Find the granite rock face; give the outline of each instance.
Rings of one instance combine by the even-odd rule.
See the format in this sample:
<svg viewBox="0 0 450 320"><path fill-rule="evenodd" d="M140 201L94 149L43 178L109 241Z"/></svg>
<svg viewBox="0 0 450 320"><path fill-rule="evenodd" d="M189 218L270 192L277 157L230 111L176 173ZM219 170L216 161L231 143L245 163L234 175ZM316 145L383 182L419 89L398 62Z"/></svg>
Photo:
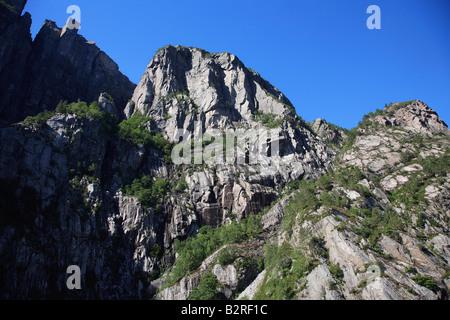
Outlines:
<svg viewBox="0 0 450 320"><path fill-rule="evenodd" d="M160 49L150 63L134 93L131 102L127 105L126 114L130 115L137 110L144 114L150 115L161 123L166 115L172 116L163 125L168 138L173 139L176 128L182 128L186 129L192 126L194 121L200 122L204 131L208 128L216 128L223 129L235 127L237 122L254 120L254 111L275 114L282 118L293 118L293 107L287 98L254 71L247 69L237 57L229 53L209 53L201 49L169 46Z"/></svg>
<svg viewBox="0 0 450 320"><path fill-rule="evenodd" d="M385 115L376 117L375 121L383 124L386 126L401 127L407 130L415 133L428 134L443 132L448 134L448 126L443 120L439 118L436 112L430 108L423 102L419 100L409 102L409 108L402 108L402 104L398 103L395 103L386 108Z"/></svg>
<svg viewBox="0 0 450 320"><path fill-rule="evenodd" d="M44 110L54 110L61 100L74 101L78 99L89 102L96 101L100 93L107 92L112 95L120 112L122 112L135 87L133 83L119 71L117 64L105 53L98 48L94 43L77 34L78 29L69 29L64 32L51 21L46 20L33 42L30 35L31 17L28 13L20 16L26 1L12 1L16 4L13 10L1 5L0 10L2 16L0 30L1 45L0 50L0 67L1 73L0 84L0 119L5 122L17 122L22 120L27 116L33 116Z"/></svg>
<svg viewBox="0 0 450 320"><path fill-rule="evenodd" d="M314 121L312 125L312 129L317 135L320 138L327 143L335 145L338 147L342 147L342 145L346 139L346 135L343 129L339 128L334 125L328 123L326 120L319 118Z"/></svg>
<svg viewBox="0 0 450 320"><path fill-rule="evenodd" d="M449 237L448 221L450 209L448 205L449 176L448 172L449 160L448 148L450 143L447 126L430 108L418 100L405 103L395 103L374 114L366 116L359 126L352 131L346 146L336 158L334 172L327 173L308 189L302 188L281 200L261 218L272 245L291 249L282 262L289 258L292 268L284 269L272 263L264 272L264 279L258 279L256 293L253 284L246 290L254 297L270 298L274 297L321 300L359 299L380 300L425 300L448 299ZM304 202L311 203L311 195L306 191L313 192L316 202L315 208L301 209ZM319 134L320 120L315 123L315 131ZM391 119L390 125L379 119ZM285 278L296 284L290 285L286 283ZM333 201L327 201L329 196L335 197ZM304 264L305 259L310 259L308 264Z"/></svg>
<svg viewBox="0 0 450 320"><path fill-rule="evenodd" d="M118 187L126 177L122 172L127 172L132 176L143 167L159 176L167 175L167 170L158 153L151 149L144 149L116 139L110 136L99 120L79 117L72 114L55 114L41 129L32 129L19 125L0 129L0 147L2 154L0 162L0 181L2 193L0 204L1 217L0 228L0 254L2 261L1 296L6 299L79 298L142 298L145 291L141 280L146 272L154 270L160 259L155 256L155 248L163 248L166 222L151 209L143 208L136 198L124 196ZM66 268L70 265L79 265L83 276L83 293L68 290L65 286Z"/></svg>
<svg viewBox="0 0 450 320"><path fill-rule="evenodd" d="M159 50L150 63L125 110L126 117L130 117L137 113L150 116L155 120L158 128L169 141L178 142L183 135L182 143L190 143L206 136L235 136L242 141L252 141L236 144L236 157L243 156L253 147L267 148L266 141L259 133L269 131L268 136L271 141L278 141L279 149L276 155L270 154L265 150L261 154L256 164L250 164L247 160L237 164L233 161L218 161L186 177L195 207L203 222L210 225L225 221L232 212L241 219L262 209L276 199L278 190L290 181L308 177L313 178L326 171L331 166L336 152L314 134L296 114L289 100L277 89L265 80L256 72L247 68L235 55L228 53L210 53L197 48L167 46Z"/></svg>

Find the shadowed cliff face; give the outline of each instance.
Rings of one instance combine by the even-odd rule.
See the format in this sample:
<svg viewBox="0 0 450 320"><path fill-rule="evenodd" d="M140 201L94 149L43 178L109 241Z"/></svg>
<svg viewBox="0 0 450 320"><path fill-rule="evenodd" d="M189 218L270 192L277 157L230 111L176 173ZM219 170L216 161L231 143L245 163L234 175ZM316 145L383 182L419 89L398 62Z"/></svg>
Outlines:
<svg viewBox="0 0 450 320"><path fill-rule="evenodd" d="M123 110L135 87L119 70L118 65L94 44L77 34L77 29L68 30L62 34L61 30L53 21L45 21L34 42L32 41L30 33L31 16L27 13L20 17L25 1L17 1L14 11L10 7L0 6L1 22L0 68L1 72L0 84L0 119L7 122L15 122L23 120L26 116L34 115L44 110L54 110L56 106L61 100L74 101L78 99L85 101L95 101L102 92L109 92L114 99L119 110Z"/></svg>
<svg viewBox="0 0 450 320"><path fill-rule="evenodd" d="M27 77L27 71L30 67L27 64L27 59L31 52L32 48L32 41L30 33L31 22L31 18L30 14L26 13L22 16L20 16L24 6L20 6L18 1L8 1L10 8L0 3L0 121L21 120L19 108L23 102L23 97L24 83ZM15 3L16 7L11 5Z"/></svg>
<svg viewBox="0 0 450 320"><path fill-rule="evenodd" d="M161 158L161 154L153 149L134 145L120 139L108 132L100 120L91 118L83 118L75 114L56 114L41 127L33 129L20 125L0 129L0 148L2 152L0 163L0 255L2 260L1 297L9 299L76 298L136 298L145 296L145 292L141 290L149 275L162 261L164 256L149 254L156 245L164 249L164 236L166 227L174 229L163 213L150 208L143 208L136 198L124 196L118 187L141 175L142 170L152 176L167 177L167 169ZM69 291L65 285L66 268L72 264L80 266L83 276L82 291Z"/></svg>

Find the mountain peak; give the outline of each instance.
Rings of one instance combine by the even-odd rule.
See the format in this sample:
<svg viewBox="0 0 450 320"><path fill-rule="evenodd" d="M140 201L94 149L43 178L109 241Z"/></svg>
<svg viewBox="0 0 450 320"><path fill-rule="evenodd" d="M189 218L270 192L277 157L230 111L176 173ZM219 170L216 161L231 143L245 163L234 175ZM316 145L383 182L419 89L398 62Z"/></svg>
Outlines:
<svg viewBox="0 0 450 320"><path fill-rule="evenodd" d="M413 100L399 103L391 103L383 110L377 109L375 113L371 112L365 116L356 129L352 129L349 133L349 138L342 152L344 162L377 175L383 175L389 171L403 166L407 162L414 158L443 154L448 147L448 139L450 133L444 121L440 119L435 111L419 100Z"/></svg>
<svg viewBox="0 0 450 320"><path fill-rule="evenodd" d="M31 20L25 15L7 24L5 32L0 35L0 59L0 68L2 75L0 79L0 118L8 122L18 122L28 116L32 116L44 110L54 110L61 100L75 101L79 99L86 101L96 101L100 93L109 92L114 98L121 113L136 86L129 79L119 71L118 65L102 50L79 34L77 29L69 25L74 19L69 19L64 28L59 28L54 21L46 19L33 42L30 33ZM3 85L9 82L13 84Z"/></svg>
<svg viewBox="0 0 450 320"><path fill-rule="evenodd" d="M373 120L386 126L401 127L412 132L416 133L431 134L441 132L448 134L448 126L443 120L439 118L438 114L426 104L418 99L400 103L393 103L387 106L381 114L377 115L377 111Z"/></svg>
<svg viewBox="0 0 450 320"><path fill-rule="evenodd" d="M162 123L170 138L175 130L192 126L194 121L200 121L205 128L223 128L234 127L236 122L245 121L250 121L255 118L255 114L267 114L279 119L292 119L296 117L293 106L283 93L265 80L257 73L249 69L234 55L228 52L218 53L212 53L199 48L169 45L158 50L148 66L125 111L127 118L137 111L143 114L148 115Z"/></svg>

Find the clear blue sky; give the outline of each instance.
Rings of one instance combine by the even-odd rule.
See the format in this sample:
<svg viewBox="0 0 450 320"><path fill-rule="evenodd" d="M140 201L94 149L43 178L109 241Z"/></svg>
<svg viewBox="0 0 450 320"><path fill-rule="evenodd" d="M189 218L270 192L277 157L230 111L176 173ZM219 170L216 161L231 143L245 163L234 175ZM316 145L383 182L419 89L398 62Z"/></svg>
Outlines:
<svg viewBox="0 0 450 320"><path fill-rule="evenodd" d="M33 18L32 33L34 38L45 19L54 20L61 28L69 16L66 12L68 6L74 4L81 8L82 35L93 41L117 62L122 72L137 84L157 49L168 44L200 47L211 52L227 51L236 55L249 67L257 71L285 94L295 106L298 114L309 122L319 117L347 128L352 128L361 120L363 115L390 102L420 99L437 111L440 117L450 125L450 0L207 0L130 0L126 1L74 0L29 0L25 10L31 13ZM372 3L381 7L381 30L369 30L365 25L370 15L365 12Z"/></svg>

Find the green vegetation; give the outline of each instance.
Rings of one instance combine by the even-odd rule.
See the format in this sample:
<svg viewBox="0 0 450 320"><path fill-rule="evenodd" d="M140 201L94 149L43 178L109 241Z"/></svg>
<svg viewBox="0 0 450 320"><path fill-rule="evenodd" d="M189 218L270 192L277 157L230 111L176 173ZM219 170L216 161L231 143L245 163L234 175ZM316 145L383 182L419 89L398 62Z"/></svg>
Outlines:
<svg viewBox="0 0 450 320"><path fill-rule="evenodd" d="M295 109L290 105L286 103L285 103L279 99L279 98L274 95L270 93L266 92L266 95L272 98L279 103L284 105L284 106L290 110L295 113Z"/></svg>
<svg viewBox="0 0 450 320"><path fill-rule="evenodd" d="M327 125L329 130L333 132L339 133L339 135L345 134L349 134L349 130L345 128L339 126L335 124L329 122L325 120L323 120ZM326 141L327 146L331 147L336 146L341 149L341 145L340 142L331 140L333 141ZM306 128L310 130L314 135L318 135L317 134L312 128L313 128L313 124L308 122L306 124ZM354 142L353 140L352 145Z"/></svg>
<svg viewBox="0 0 450 320"><path fill-rule="evenodd" d="M91 118L99 120L107 133L114 135L117 134L122 139L134 144L140 144L151 147L162 152L166 162L170 162L172 149L173 145L162 136L161 132L150 129L152 120L150 117L144 116L138 112L128 119L123 121L117 125L117 118L112 114L106 111L102 110L100 104L95 101L88 105L86 102L79 101L70 104L66 101L61 101L53 112L45 111L33 117L27 117L23 123L26 126L36 128L42 127L55 113L64 114L74 114L82 119ZM108 100L112 101L112 97L109 96Z"/></svg>
<svg viewBox="0 0 450 320"><path fill-rule="evenodd" d="M17 10L12 6L7 3L3 0L0 0L0 5L4 6L5 8L14 13L17 13Z"/></svg>
<svg viewBox="0 0 450 320"><path fill-rule="evenodd" d="M433 179L439 179L439 177L445 177L450 170L450 150L446 150L445 154L438 157L431 156L425 158L419 157L414 160L414 163L420 164L423 168L421 174L410 176L408 182L392 192L387 194L389 199L393 203L403 203L410 210L417 206L426 204L427 202L425 198L425 188L433 182Z"/></svg>
<svg viewBox="0 0 450 320"><path fill-rule="evenodd" d="M74 179L74 185L78 186L79 182L79 180L78 176L80 176L83 180L83 178L87 179L88 182L93 183L98 183L98 178L96 178L97 166L97 165L94 161L90 164L85 161L78 161L75 166L75 163L72 164L72 168L69 171L69 179Z"/></svg>
<svg viewBox="0 0 450 320"><path fill-rule="evenodd" d="M107 132L113 134L116 130L116 117L112 114L106 111L102 110L100 104L96 101L95 101L88 105L87 103L79 100L78 102L69 103L66 101L60 101L54 111L50 111L46 110L34 116L27 117L23 122L23 125L36 129L42 127L50 118L56 114L73 114L82 119L90 118L100 120L103 126Z"/></svg>
<svg viewBox="0 0 450 320"><path fill-rule="evenodd" d="M328 266L330 272L335 279L339 281L337 282L342 282L344 278L344 273L340 266L336 264L330 262Z"/></svg>
<svg viewBox="0 0 450 320"><path fill-rule="evenodd" d="M341 223L338 228L341 230L348 228L355 233L366 239L368 243L366 247L380 253L378 241L383 233L396 240L400 239L399 233L404 232L406 219L403 214L396 213L389 205L383 210L375 206L366 208L358 206L354 206L352 201L341 191L334 186L341 186L347 189L357 191L362 197L369 198L373 196L367 188L357 183L366 177L357 167L347 167L331 171L327 174L322 176L315 181L312 180L292 182L289 186L291 190L295 190L295 194L285 209L285 216L282 223L282 229L290 233L295 224L301 225L303 221L311 220L316 221L333 212L339 212L355 221L354 217L358 217L358 223ZM321 215L317 214L317 209L323 205L327 209ZM406 196L410 197L409 192Z"/></svg>
<svg viewBox="0 0 450 320"><path fill-rule="evenodd" d="M185 48L194 49L198 49L198 48L190 46L188 47L181 45L174 46L170 44L169 44L165 46L160 48L156 51L155 55L164 50L168 48L176 48L174 49L179 50Z"/></svg>
<svg viewBox="0 0 450 320"><path fill-rule="evenodd" d="M191 237L184 241L175 240L175 250L178 255L176 262L173 269L168 278L170 286L175 283L185 276L196 270L207 257L225 244L238 243L255 237L260 234L262 229L259 216L254 215L250 215L249 218L242 220L238 223L235 221L229 225L214 228L207 226L200 227L197 237Z"/></svg>
<svg viewBox="0 0 450 320"><path fill-rule="evenodd" d="M354 190L363 195L367 196L371 196L370 191L365 187L358 183L366 177L363 172L357 167L351 166L347 166L349 167L340 168L336 170L329 173L330 177L330 180L334 183L338 184L350 190ZM322 177L318 179L319 184L322 179L327 179L326 177Z"/></svg>
<svg viewBox="0 0 450 320"><path fill-rule="evenodd" d="M418 163L422 165L423 171L427 178L442 176L446 176L450 170L450 150L446 149L446 153L438 157L431 157L423 158L419 159Z"/></svg>
<svg viewBox="0 0 450 320"><path fill-rule="evenodd" d="M367 286L368 282L368 281L367 279L363 279L363 281L362 279L358 285L358 288L363 288Z"/></svg>
<svg viewBox="0 0 450 320"><path fill-rule="evenodd" d="M208 58L212 57L215 53L206 52L203 54L203 58Z"/></svg>
<svg viewBox="0 0 450 320"><path fill-rule="evenodd" d="M332 123L325 120L324 120L327 124L329 129L332 131L342 131L347 134L349 130L345 128L344 128Z"/></svg>
<svg viewBox="0 0 450 320"><path fill-rule="evenodd" d="M362 121L363 123L367 123L368 120L375 117L379 116L384 115L384 110L380 109L376 109L376 111L374 112L370 112L363 116L363 120Z"/></svg>
<svg viewBox="0 0 450 320"><path fill-rule="evenodd" d="M309 131L314 135L316 135L312 127L312 123L310 122L305 121L302 117L297 115L296 117L299 121L300 125Z"/></svg>
<svg viewBox="0 0 450 320"><path fill-rule="evenodd" d="M163 253L161 248L159 244L155 243L152 247L151 252L150 250L150 255L153 257L161 257L162 253Z"/></svg>
<svg viewBox="0 0 450 320"><path fill-rule="evenodd" d="M315 181L311 180L303 180L291 184L291 188L296 188L296 193L284 210L285 212L285 216L282 223L282 229L286 231L290 231L293 227L295 222L298 215L300 215L302 219L306 218L306 214L319 208L320 206L320 200L316 196L316 190Z"/></svg>
<svg viewBox="0 0 450 320"><path fill-rule="evenodd" d="M270 129L276 128L282 125L284 121L281 117L280 119L278 115L270 113L265 113L265 114L258 110L257 110L253 112L254 117L255 115L255 120L260 122L265 126Z"/></svg>
<svg viewBox="0 0 450 320"><path fill-rule="evenodd" d="M450 278L450 270L447 270L441 277L442 281L443 280Z"/></svg>
<svg viewBox="0 0 450 320"><path fill-rule="evenodd" d="M411 104L418 100L410 100L412 101L407 101L399 103L397 103L394 107L393 105L395 104L391 103L389 104L384 111L386 112L386 109L389 109L389 111L387 114L383 114L386 115L393 114L394 112Z"/></svg>
<svg viewBox="0 0 450 320"><path fill-rule="evenodd" d="M182 192L182 193L186 191L188 189L188 185L185 179L181 178L182 179L178 180L174 188L175 191Z"/></svg>
<svg viewBox="0 0 450 320"><path fill-rule="evenodd" d="M341 150L341 154L345 154L346 152L352 148L356 141L357 136L360 135L360 132L359 132L357 127L356 127L346 132L347 136L343 144L343 146Z"/></svg>
<svg viewBox="0 0 450 320"><path fill-rule="evenodd" d="M164 98L161 99L166 100L164 99L170 100L176 97L178 104L186 106L192 106L193 110L192 111L195 115L199 115L199 106L195 104L194 100L191 97L190 99L190 95L189 91L186 90L181 92L182 91L172 92L170 93ZM166 114L164 118L166 120L170 119L170 115ZM187 110L186 112L188 112L185 114L189 114L192 110Z"/></svg>
<svg viewBox="0 0 450 320"><path fill-rule="evenodd" d="M236 250L232 247L228 247L226 248L221 250L217 256L217 261L220 265L224 266L232 264L236 259L238 256Z"/></svg>
<svg viewBox="0 0 450 320"><path fill-rule="evenodd" d="M152 143L152 134L148 128L152 118L144 116L138 111L131 117L127 120L122 121L119 125L119 129L118 134L120 138L134 144L139 144L148 145Z"/></svg>
<svg viewBox="0 0 450 320"><path fill-rule="evenodd" d="M218 300L220 297L220 293L217 289L222 285L210 271L203 274L198 287L193 290L189 296L187 300Z"/></svg>
<svg viewBox="0 0 450 320"><path fill-rule="evenodd" d="M113 105L115 105L115 103L114 99L109 93L105 92L104 94L108 100L109 103Z"/></svg>
<svg viewBox="0 0 450 320"><path fill-rule="evenodd" d="M351 129L346 131L347 137L345 141L342 149L340 154L343 154L349 150L354 144L358 135L362 135L363 133L361 130L372 128L377 128L380 124L377 122L372 121L374 117L381 116L391 116L398 110L407 106L417 100L413 100L411 101L407 101L399 103L394 106L391 102L388 107L386 104L384 109L378 109L374 112L370 112L363 116L363 120L359 122L357 127ZM398 129L402 129L399 126Z"/></svg>
<svg viewBox="0 0 450 320"><path fill-rule="evenodd" d="M260 286L254 298L256 300L286 300L294 298L296 293L303 289L300 285L304 276L305 276L317 266L318 262L304 252L303 248L294 247L285 242L280 246L273 243L266 245L265 263L265 267L267 271L264 282Z"/></svg>
<svg viewBox="0 0 450 320"><path fill-rule="evenodd" d="M169 162L171 158L171 153L173 145L162 136L161 132L154 130L150 130L149 127L152 120L150 117L144 116L139 112L137 112L127 120L122 121L118 126L118 136L122 139L131 143L139 145L140 144L151 147L162 152L164 156L164 161Z"/></svg>
<svg viewBox="0 0 450 320"><path fill-rule="evenodd" d="M173 98L181 95L184 96L189 97L189 93L188 91L185 91L181 92L172 92L167 95L167 99L169 100L173 99Z"/></svg>
<svg viewBox="0 0 450 320"><path fill-rule="evenodd" d="M318 256L327 260L329 259L329 253L325 246L325 242L324 239L314 236L313 236L310 241L310 247L314 253L318 255Z"/></svg>
<svg viewBox="0 0 450 320"><path fill-rule="evenodd" d="M365 209L361 210L363 215L363 219L361 222L360 226L353 226L352 231L366 239L368 243L366 247L378 252L380 252L378 245L378 240L382 234L386 234L395 239L399 239L399 231L404 231L405 227L402 216L394 211L389 207L382 211L377 207L375 207L371 210Z"/></svg>
<svg viewBox="0 0 450 320"><path fill-rule="evenodd" d="M28 117L22 122L24 126L31 128L35 128L33 129L39 128L46 124L46 122L56 113L46 110L43 111L35 116L30 116Z"/></svg>
<svg viewBox="0 0 450 320"><path fill-rule="evenodd" d="M65 114L74 114L82 119L91 118L99 120L106 131L111 134L115 134L117 130L117 120L116 116L106 111L102 110L100 104L96 101L95 101L88 105L87 103L80 101L68 104L67 101L61 101L57 106L54 113ZM111 96L110 100L113 101Z"/></svg>
<svg viewBox="0 0 450 320"><path fill-rule="evenodd" d="M154 207L158 212L159 206L166 194L168 189L168 182L161 178L158 178L153 181L151 177L144 175L139 179L135 179L132 184L123 186L122 189L127 196L133 196L137 197L139 201L144 208Z"/></svg>
<svg viewBox="0 0 450 320"><path fill-rule="evenodd" d="M402 164L409 164L411 160L415 158L415 154L413 152L409 151L405 151L401 153L401 160Z"/></svg>
<svg viewBox="0 0 450 320"><path fill-rule="evenodd" d="M339 185L348 189L356 191L363 196L371 196L370 191L365 187L357 183L366 177L357 167L346 167L331 171L327 174L323 175L316 180L311 180L293 181L288 184L288 188L296 193L285 209L285 216L282 225L283 230L287 231L292 230L294 224L297 219L299 223L306 220L322 218L317 215L310 215L310 213L318 209L319 207L324 206L339 212L346 213L350 210L351 202L344 193L333 189L335 185Z"/></svg>
<svg viewBox="0 0 450 320"><path fill-rule="evenodd" d="M418 274L412 278L416 283L422 286L427 288L432 291L436 293L437 292L439 288L435 281L428 276L423 276L419 274Z"/></svg>
<svg viewBox="0 0 450 320"><path fill-rule="evenodd" d="M416 101L417 100L410 100L412 101L407 101L395 104L391 103L389 105L385 105L385 109L378 109L377 108L375 112L370 112L363 116L363 119L362 123L367 123L369 119L373 118L377 116L389 116L393 115L396 111L407 106Z"/></svg>
<svg viewBox="0 0 450 320"><path fill-rule="evenodd" d="M238 269L245 269L247 270L252 269L257 271L258 273L264 270L264 257L258 257L249 255L245 256L245 254L241 254L241 255L237 257L235 264Z"/></svg>
<svg viewBox="0 0 450 320"><path fill-rule="evenodd" d="M165 46L160 48L156 51L155 55L164 50L167 48L171 47L175 47L173 45L169 44Z"/></svg>
<svg viewBox="0 0 450 320"><path fill-rule="evenodd" d="M330 192L323 192L320 197L322 204L337 211L342 211L342 209L344 209L348 208L350 204L350 200L347 197L343 192L339 192L335 190L334 190Z"/></svg>

